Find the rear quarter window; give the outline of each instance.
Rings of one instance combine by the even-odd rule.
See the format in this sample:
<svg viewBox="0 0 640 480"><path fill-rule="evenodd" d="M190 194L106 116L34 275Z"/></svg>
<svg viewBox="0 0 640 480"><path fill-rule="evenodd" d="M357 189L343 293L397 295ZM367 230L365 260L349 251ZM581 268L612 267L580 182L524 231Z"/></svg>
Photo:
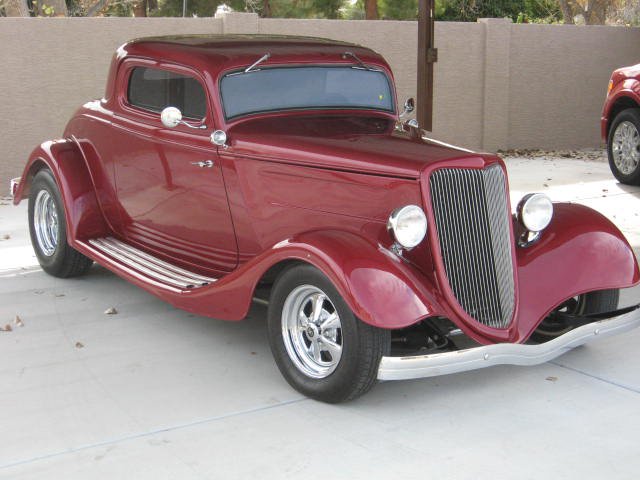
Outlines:
<svg viewBox="0 0 640 480"><path fill-rule="evenodd" d="M132 70L129 80L127 95L128 102L133 106L153 112L160 112L168 106L176 107L181 110L184 117L201 120L206 116L206 97L204 89L198 80L192 77L165 70L145 67L136 67Z"/></svg>

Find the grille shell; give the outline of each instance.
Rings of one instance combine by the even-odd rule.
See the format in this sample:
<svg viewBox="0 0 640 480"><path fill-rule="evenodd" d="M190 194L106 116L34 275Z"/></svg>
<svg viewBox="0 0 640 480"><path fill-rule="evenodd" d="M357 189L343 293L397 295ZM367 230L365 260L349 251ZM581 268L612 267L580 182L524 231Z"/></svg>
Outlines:
<svg viewBox="0 0 640 480"><path fill-rule="evenodd" d="M506 329L511 323L515 306L515 284L512 253L513 247L510 230L510 209L508 205L505 174L500 165L496 164L483 169L459 168L443 168L433 171L429 180L431 199L436 225L437 235L447 280L456 299L464 311L478 322L491 328Z"/></svg>

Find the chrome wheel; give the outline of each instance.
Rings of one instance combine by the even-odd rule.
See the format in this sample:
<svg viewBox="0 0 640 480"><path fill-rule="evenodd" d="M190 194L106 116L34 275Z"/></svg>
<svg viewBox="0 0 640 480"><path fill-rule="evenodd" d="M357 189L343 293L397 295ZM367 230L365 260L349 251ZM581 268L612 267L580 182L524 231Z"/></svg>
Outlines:
<svg viewBox="0 0 640 480"><path fill-rule="evenodd" d="M58 214L54 200L50 193L46 190L40 190L35 201L33 217L33 223L39 248L44 255L48 256L52 256L55 252L58 242Z"/></svg>
<svg viewBox="0 0 640 480"><path fill-rule="evenodd" d="M284 303L281 320L282 330L282 336L288 356L297 368L307 376L317 379L326 378L337 368L341 357L343 341L340 317L333 303L323 291L313 285L301 285L290 292Z"/></svg>
<svg viewBox="0 0 640 480"><path fill-rule="evenodd" d="M640 134L634 124L629 121L623 121L616 127L611 144L611 151L614 163L618 170L624 175L630 175L638 168L638 164L640 160Z"/></svg>

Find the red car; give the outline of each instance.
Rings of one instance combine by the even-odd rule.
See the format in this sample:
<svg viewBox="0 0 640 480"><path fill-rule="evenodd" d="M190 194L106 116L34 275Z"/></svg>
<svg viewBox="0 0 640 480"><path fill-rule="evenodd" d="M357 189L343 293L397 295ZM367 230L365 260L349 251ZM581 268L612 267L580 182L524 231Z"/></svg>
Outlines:
<svg viewBox="0 0 640 480"><path fill-rule="evenodd" d="M607 144L607 150L610 167L615 177L622 183L633 185L640 185L640 64L633 66L618 69L614 71L609 82L607 96L604 106L601 121L601 129L602 135Z"/></svg>
<svg viewBox="0 0 640 480"><path fill-rule="evenodd" d="M268 304L268 335L276 363L289 384L310 397L333 403L355 398L380 380L426 377L503 364L529 365L544 362L588 340L628 330L640 324L638 307L617 310L618 290L639 283L640 275L634 253L620 231L602 215L584 206L552 202L543 194L527 194L511 214L505 165L496 155L475 153L427 139L414 122L400 121L413 109L410 100L399 113L391 69L381 56L364 47L323 39L261 36L185 36L135 40L120 47L113 59L104 97L84 104L69 121L62 139L45 142L33 151L21 179L14 182L15 204L28 197L31 240L43 270L57 277L85 274L94 261L181 309L230 322L244 319L254 299Z"/></svg>

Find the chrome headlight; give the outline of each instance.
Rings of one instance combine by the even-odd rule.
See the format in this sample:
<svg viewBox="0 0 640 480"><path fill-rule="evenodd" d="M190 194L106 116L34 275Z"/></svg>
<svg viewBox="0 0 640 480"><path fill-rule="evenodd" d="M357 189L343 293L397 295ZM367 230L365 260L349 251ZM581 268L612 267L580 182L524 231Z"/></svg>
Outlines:
<svg viewBox="0 0 640 480"><path fill-rule="evenodd" d="M531 232L539 232L545 229L551 221L553 214L553 205L549 197L542 193L531 193L522 198L517 207L517 218L526 229Z"/></svg>
<svg viewBox="0 0 640 480"><path fill-rule="evenodd" d="M407 205L393 211L390 216L387 224L387 228L391 233L396 242L406 249L410 249L415 247L424 239L427 229L427 220L424 212L419 206L413 205Z"/></svg>

